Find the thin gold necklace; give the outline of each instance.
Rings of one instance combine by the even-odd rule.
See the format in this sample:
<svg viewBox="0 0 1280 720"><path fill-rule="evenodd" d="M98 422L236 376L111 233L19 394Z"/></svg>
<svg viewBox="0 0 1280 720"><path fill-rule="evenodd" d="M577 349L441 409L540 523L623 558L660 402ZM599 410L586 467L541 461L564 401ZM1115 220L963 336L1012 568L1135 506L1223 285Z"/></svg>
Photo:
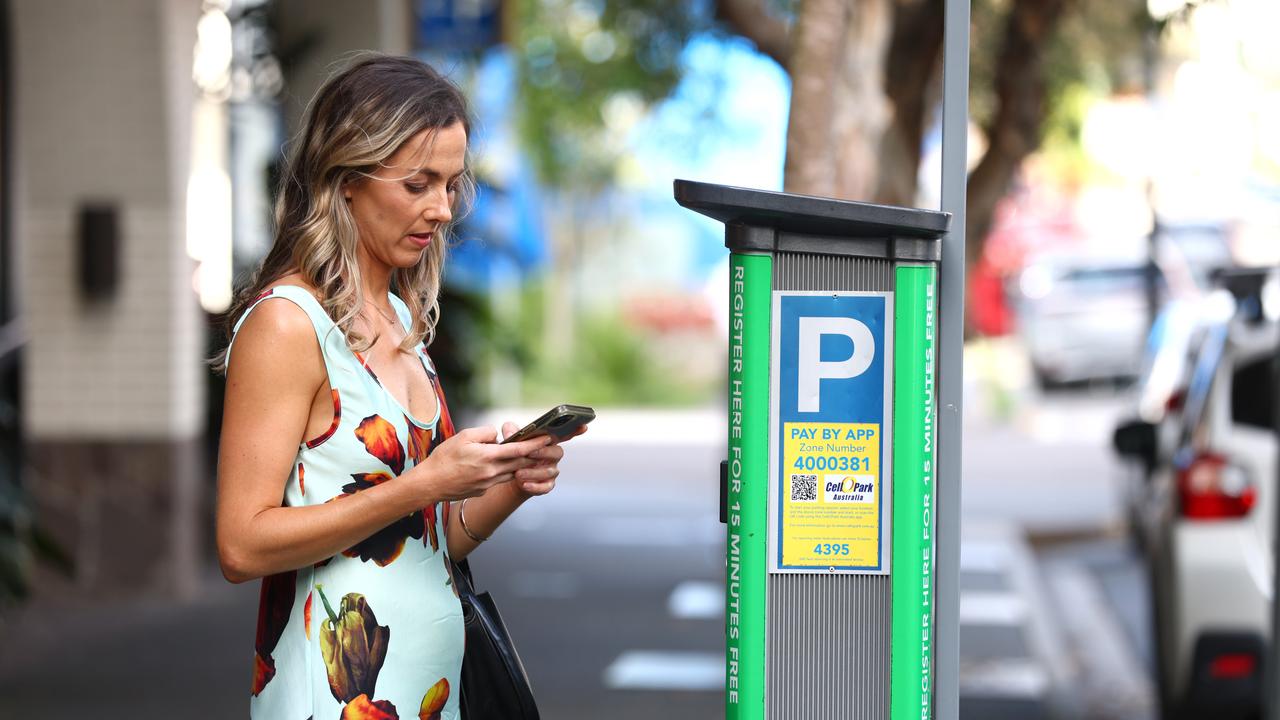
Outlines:
<svg viewBox="0 0 1280 720"><path fill-rule="evenodd" d="M395 326L399 324L397 320L394 319L386 313L373 301L365 301L370 305L389 323Z"/></svg>

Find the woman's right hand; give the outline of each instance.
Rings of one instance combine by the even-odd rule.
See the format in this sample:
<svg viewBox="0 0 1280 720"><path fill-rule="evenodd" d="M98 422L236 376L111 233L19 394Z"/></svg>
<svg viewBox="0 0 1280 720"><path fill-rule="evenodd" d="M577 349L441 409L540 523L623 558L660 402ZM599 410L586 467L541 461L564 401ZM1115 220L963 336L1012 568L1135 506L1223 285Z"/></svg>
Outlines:
<svg viewBox="0 0 1280 720"><path fill-rule="evenodd" d="M479 496L493 486L513 480L517 470L534 466L539 461L528 456L551 443L553 438L541 436L522 441L504 444L497 443L497 431L492 427L476 427L461 430L435 448L423 462L401 477L411 476L423 494L420 506L441 500L450 501Z"/></svg>

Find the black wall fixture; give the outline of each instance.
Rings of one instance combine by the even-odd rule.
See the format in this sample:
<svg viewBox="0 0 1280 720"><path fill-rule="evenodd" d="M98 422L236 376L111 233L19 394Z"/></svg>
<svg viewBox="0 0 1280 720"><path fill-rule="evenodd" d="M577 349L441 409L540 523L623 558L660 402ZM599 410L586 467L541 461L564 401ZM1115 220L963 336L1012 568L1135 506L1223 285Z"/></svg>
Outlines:
<svg viewBox="0 0 1280 720"><path fill-rule="evenodd" d="M78 215L77 246L79 285L83 298L93 301L106 301L114 296L118 283L120 244L118 207L112 203L85 203L80 206Z"/></svg>

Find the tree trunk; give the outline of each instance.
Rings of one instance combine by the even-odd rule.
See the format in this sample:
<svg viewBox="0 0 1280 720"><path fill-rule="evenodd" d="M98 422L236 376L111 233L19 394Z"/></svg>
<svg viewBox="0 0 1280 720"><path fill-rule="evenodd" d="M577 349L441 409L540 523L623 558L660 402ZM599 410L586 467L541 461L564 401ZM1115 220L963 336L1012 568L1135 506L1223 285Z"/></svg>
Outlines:
<svg viewBox="0 0 1280 720"><path fill-rule="evenodd" d="M885 90L885 62L891 30L892 10L889 0L855 0L847 6L848 15L845 27L844 50L840 59L838 83L835 88L833 127L834 151L826 154L833 166L834 183L833 196L853 200L869 201L873 199L880 170L879 150L890 115Z"/></svg>
<svg viewBox="0 0 1280 720"><path fill-rule="evenodd" d="M995 84L997 104L996 111L986 129L988 149L969 177L966 219L966 267L970 270L981 256L997 203L1006 193L1023 160L1039 146L1043 124L1048 112L1046 100L1047 82L1044 60L1046 47L1059 24L1068 0L1016 0L1009 14L996 71Z"/></svg>
<svg viewBox="0 0 1280 720"><path fill-rule="evenodd" d="M789 68L792 49L791 44L791 30L787 23L771 14L760 0L715 0L714 9L716 18L724 23L735 32L752 41L760 52L772 58L785 69Z"/></svg>
<svg viewBox="0 0 1280 720"><path fill-rule="evenodd" d="M793 85L788 132L784 186L790 192L863 200L870 199L876 188L878 150L889 117L884 94L884 63L891 27L891 0L805 0L798 9L789 67Z"/></svg>
<svg viewBox="0 0 1280 720"><path fill-rule="evenodd" d="M892 36L885 71L885 86L891 117L880 147L880 171L876 202L914 207L917 195L922 139L940 100L944 7L944 0L896 0L894 11Z"/></svg>
<svg viewBox="0 0 1280 720"><path fill-rule="evenodd" d="M831 157L836 146L833 125L835 106L835 90L840 74L848 17L843 0L807 0L799 8L789 69L793 84L787 138L784 183L785 191L804 194L830 196L834 193L836 177Z"/></svg>

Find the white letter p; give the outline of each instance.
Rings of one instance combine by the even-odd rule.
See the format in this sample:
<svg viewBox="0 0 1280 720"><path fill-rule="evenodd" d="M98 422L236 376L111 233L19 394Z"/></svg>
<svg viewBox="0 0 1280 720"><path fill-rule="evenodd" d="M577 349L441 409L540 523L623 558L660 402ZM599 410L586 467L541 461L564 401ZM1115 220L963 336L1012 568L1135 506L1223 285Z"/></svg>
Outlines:
<svg viewBox="0 0 1280 720"><path fill-rule="evenodd" d="M799 412L818 412L820 404L820 380L825 379L845 379L855 377L866 371L872 363L875 353L875 341L870 329L863 323L855 319L843 317L799 317L799 340L797 404ZM826 362L821 360L821 340L823 335L843 335L849 337L853 345L852 353L846 360Z"/></svg>

